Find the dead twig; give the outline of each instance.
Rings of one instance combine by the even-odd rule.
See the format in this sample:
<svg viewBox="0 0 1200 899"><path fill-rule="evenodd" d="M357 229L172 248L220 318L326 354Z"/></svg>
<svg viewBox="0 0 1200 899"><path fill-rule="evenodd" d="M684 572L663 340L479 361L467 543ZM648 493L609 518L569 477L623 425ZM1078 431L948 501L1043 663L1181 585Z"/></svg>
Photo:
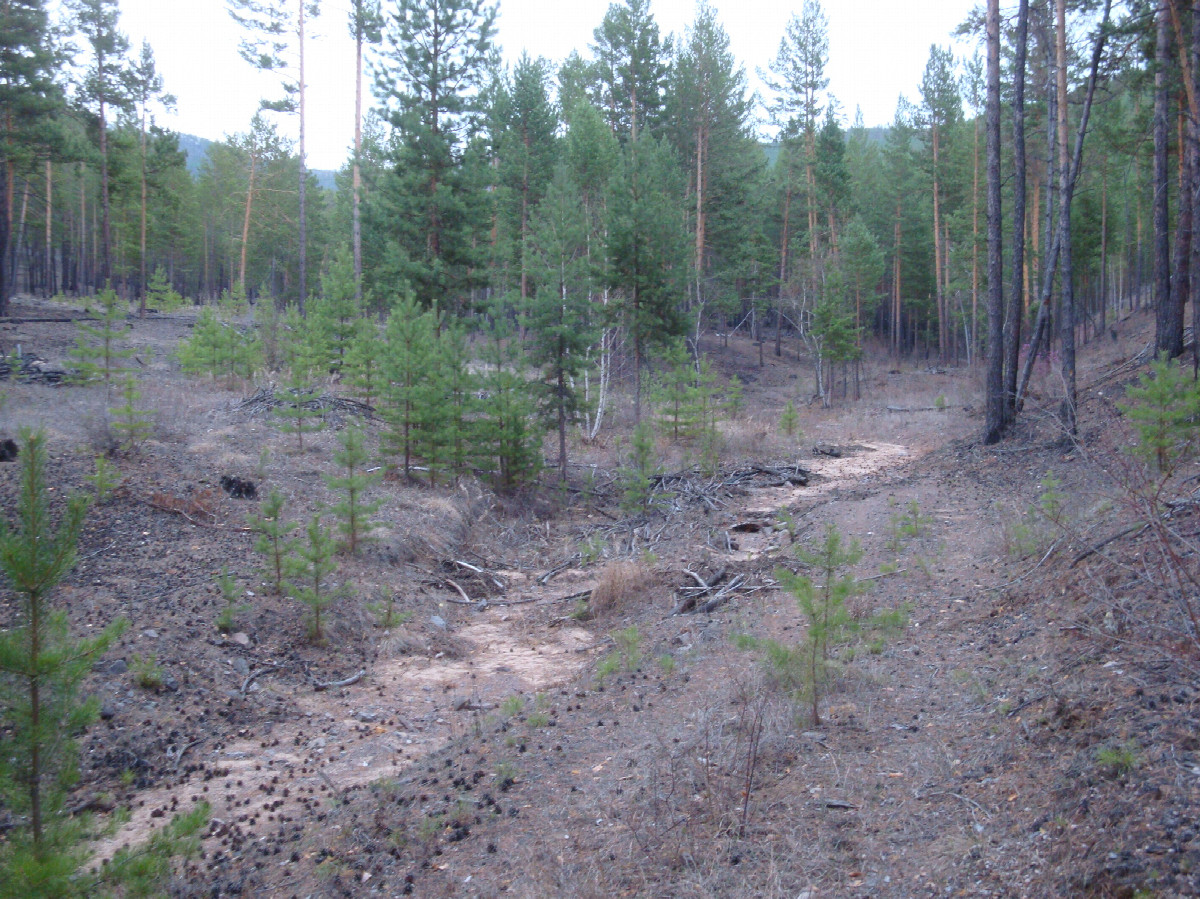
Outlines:
<svg viewBox="0 0 1200 899"><path fill-rule="evenodd" d="M272 671L279 670L285 666L276 664L262 667L248 675L244 680L240 691L242 696L245 697L252 683L262 675Z"/></svg>
<svg viewBox="0 0 1200 899"><path fill-rule="evenodd" d="M360 669L357 673L347 678L341 680L326 682L321 682L313 679L313 687L315 691L323 691L329 689L334 689L353 685L362 679L366 673L366 669Z"/></svg>
<svg viewBox="0 0 1200 899"><path fill-rule="evenodd" d="M1106 546L1124 537L1132 534L1135 538L1150 527L1149 523L1136 523L1092 546L1077 555L1069 567L1074 567L1083 560L1098 553Z"/></svg>

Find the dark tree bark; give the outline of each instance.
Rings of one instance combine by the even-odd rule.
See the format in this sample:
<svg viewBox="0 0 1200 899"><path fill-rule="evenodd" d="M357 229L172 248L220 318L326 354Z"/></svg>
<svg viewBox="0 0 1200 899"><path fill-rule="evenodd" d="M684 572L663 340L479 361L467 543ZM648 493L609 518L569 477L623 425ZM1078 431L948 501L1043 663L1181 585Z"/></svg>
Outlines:
<svg viewBox="0 0 1200 899"><path fill-rule="evenodd" d="M8 192L8 167L6 162L0 161L0 316L6 316L8 312L8 298L6 262L8 253L9 232L10 228L8 205L4 200Z"/></svg>
<svg viewBox="0 0 1200 899"><path fill-rule="evenodd" d="M1012 284L1004 325L1005 347L1005 394L1004 415L1005 425L1015 421L1017 384L1024 312L1024 289L1026 206L1025 80L1028 28L1028 0L1019 0L1014 65L1013 139L1014 146Z"/></svg>
<svg viewBox="0 0 1200 899"><path fill-rule="evenodd" d="M302 317L306 314L307 294L307 220L306 197L307 174L306 159L306 95L305 72L305 0L298 2L298 39L299 61L298 95L299 99L299 216L298 220L299 242L299 293L298 308Z"/></svg>
<svg viewBox="0 0 1200 899"><path fill-rule="evenodd" d="M1070 210L1074 190L1082 164L1083 148L1098 78L1099 67L1107 40L1111 13L1111 0L1105 0L1104 11L1093 48L1089 77L1071 159L1061 161L1067 169L1066 189L1060 197L1059 221L1043 266L1039 313L1034 329L1029 351L1023 366L1017 392L1016 411L1020 412L1036 358L1048 331L1050 302L1061 249L1070 232L1064 233L1064 220L1069 225Z"/></svg>
<svg viewBox="0 0 1200 899"><path fill-rule="evenodd" d="M1168 111L1169 98L1168 93L1167 67L1170 63L1169 20L1169 0L1160 0L1156 16L1155 91L1153 126L1154 154L1154 206L1153 210L1156 330L1155 346L1158 353L1167 353L1172 359L1182 353L1182 298L1172 296L1170 262L1169 208Z"/></svg>
<svg viewBox="0 0 1200 899"><path fill-rule="evenodd" d="M1194 377L1200 377L1200 340L1195 339L1200 333L1200 236L1197 232L1197 226L1200 222L1200 115L1197 108L1197 102L1200 95L1200 24L1200 0L1192 0L1192 28L1190 52L1190 75L1191 89L1189 98L1188 151L1191 162L1190 202L1193 208L1192 215L1193 226L1190 253L1191 278L1190 284L1193 330L1193 359Z"/></svg>
<svg viewBox="0 0 1200 899"><path fill-rule="evenodd" d="M1068 434L1073 437L1077 434L1076 419L1076 364L1071 222L1071 168L1068 164L1068 111L1066 40L1066 0L1057 0L1056 13L1056 50L1058 106L1058 140L1060 164L1060 212L1061 254L1060 271L1062 371L1065 393L1061 411L1061 419Z"/></svg>
<svg viewBox="0 0 1200 899"><path fill-rule="evenodd" d="M988 293L987 308L989 329L987 350L985 443L995 443L1001 438L1004 426L1003 351L1003 266L1000 152L1000 53L999 0L988 0L986 24L987 68L986 129Z"/></svg>

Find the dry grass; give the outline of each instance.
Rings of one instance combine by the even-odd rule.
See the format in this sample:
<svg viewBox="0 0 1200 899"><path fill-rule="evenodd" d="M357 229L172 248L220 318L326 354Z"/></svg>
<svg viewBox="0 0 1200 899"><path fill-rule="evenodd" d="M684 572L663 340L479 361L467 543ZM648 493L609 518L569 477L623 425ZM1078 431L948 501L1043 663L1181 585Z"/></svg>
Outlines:
<svg viewBox="0 0 1200 899"><path fill-rule="evenodd" d="M644 596L653 582L653 575L643 563L626 559L612 561L606 564L600 574L598 582L592 592L589 610L593 616L632 611L638 606L638 600Z"/></svg>

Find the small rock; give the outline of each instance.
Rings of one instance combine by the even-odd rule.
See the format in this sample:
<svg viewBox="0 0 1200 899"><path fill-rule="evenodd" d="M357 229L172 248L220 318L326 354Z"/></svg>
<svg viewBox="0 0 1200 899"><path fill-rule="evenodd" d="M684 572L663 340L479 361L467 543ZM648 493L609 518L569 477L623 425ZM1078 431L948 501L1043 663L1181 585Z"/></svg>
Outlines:
<svg viewBox="0 0 1200 899"><path fill-rule="evenodd" d="M377 721L380 716L376 710L370 709L365 709L358 712L356 716L359 721L365 723L371 723Z"/></svg>
<svg viewBox="0 0 1200 899"><path fill-rule="evenodd" d="M116 714L116 709L111 705L106 703L101 706L100 713L100 719L107 721L113 719Z"/></svg>
<svg viewBox="0 0 1200 899"><path fill-rule="evenodd" d="M431 624L444 631L448 629L447 623L441 616L433 615L430 619Z"/></svg>
<svg viewBox="0 0 1200 899"><path fill-rule="evenodd" d="M249 648L252 644L251 638L245 632L237 632L230 637L231 641L243 647Z"/></svg>
<svg viewBox="0 0 1200 899"><path fill-rule="evenodd" d="M17 459L19 452L16 442L10 438L0 441L0 462L8 462Z"/></svg>
<svg viewBox="0 0 1200 899"><path fill-rule="evenodd" d="M94 666L94 670L99 673L107 674L117 676L124 674L128 671L128 663L123 659L115 659L98 663Z"/></svg>
<svg viewBox="0 0 1200 899"><path fill-rule="evenodd" d="M147 629L142 632L143 636L148 638L155 639L159 636L155 629Z"/></svg>
<svg viewBox="0 0 1200 899"><path fill-rule="evenodd" d="M234 671L240 675L245 676L249 675L249 665L245 659L238 657L233 659L231 663Z"/></svg>
<svg viewBox="0 0 1200 899"><path fill-rule="evenodd" d="M163 688L170 692L177 692L179 689L178 681L173 676L167 675L163 681Z"/></svg>

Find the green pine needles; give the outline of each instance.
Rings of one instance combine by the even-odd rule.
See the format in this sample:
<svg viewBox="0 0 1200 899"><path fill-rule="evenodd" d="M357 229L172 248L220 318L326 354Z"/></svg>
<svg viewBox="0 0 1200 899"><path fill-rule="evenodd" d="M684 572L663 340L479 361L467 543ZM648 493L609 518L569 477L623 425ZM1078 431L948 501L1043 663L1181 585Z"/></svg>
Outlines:
<svg viewBox="0 0 1200 899"><path fill-rule="evenodd" d="M293 544L291 553L284 563L284 569L288 579L285 585L286 592L309 609L307 635L311 642L319 644L324 642L325 637L322 613L346 593L345 588L333 589L328 582L328 576L336 570L337 565L333 558L336 550L336 541L322 524L320 514L313 516L305 530L304 536Z"/></svg>
<svg viewBox="0 0 1200 899"><path fill-rule="evenodd" d="M234 376L248 380L262 364L263 347L253 333L246 333L221 319L212 306L201 309L190 337L180 342L176 354L184 373L206 376L218 381Z"/></svg>
<svg viewBox="0 0 1200 899"><path fill-rule="evenodd" d="M285 388L276 391L275 399L278 404L271 409L280 430L295 437L298 452L304 453L304 435L316 432L322 429L324 425L322 410L317 402L318 396L317 391L298 369L295 369Z"/></svg>
<svg viewBox="0 0 1200 899"><path fill-rule="evenodd" d="M101 292L97 297L100 307L97 326L80 323L76 346L70 353L76 368L75 380L80 383L102 380L107 390L111 385L112 380L123 371L123 361L133 355L134 349L118 347L126 331L127 308L115 291L110 288Z"/></svg>
<svg viewBox="0 0 1200 899"><path fill-rule="evenodd" d="M1129 385L1125 391L1130 402L1120 406L1140 438L1133 448L1134 454L1153 465L1162 473L1169 473L1176 464L1192 456L1200 430L1200 384L1183 368L1163 354L1152 363L1149 371L1142 374L1137 385Z"/></svg>
<svg viewBox="0 0 1200 899"><path fill-rule="evenodd" d="M19 495L13 521L0 520L0 572L18 597L11 627L0 634L0 798L20 825L0 847L0 881L25 884L22 895L65 896L78 892L72 877L82 860L80 828L65 813L66 793L77 778L77 747L74 737L96 718L98 701L80 699L80 685L94 663L126 627L123 619L87 639L73 639L65 612L50 605L50 594L74 564L77 542L90 501L80 494L71 497L54 525L45 474L47 456L44 435L23 428Z"/></svg>
<svg viewBox="0 0 1200 899"><path fill-rule="evenodd" d="M253 548L267 558L267 564L264 574L275 592L279 594L284 593L285 563L290 551L290 534L299 526L297 522L286 521L282 518L285 499L279 489L272 489L262 503L259 514L249 516L246 523L258 534Z"/></svg>
<svg viewBox="0 0 1200 899"><path fill-rule="evenodd" d="M823 540L813 552L797 546L796 553L801 562L817 572L820 582L782 568L776 571L780 584L794 595L800 610L808 624L804 642L798 647L768 646L768 658L779 670L787 672L787 686L810 702L812 723L820 724L820 701L832 672L831 646L844 641L858 626L846 606L846 601L861 591L861 586L847 570L862 558L862 550L856 539L847 544L835 525L827 524Z"/></svg>
<svg viewBox="0 0 1200 899"><path fill-rule="evenodd" d="M121 394L123 405L108 410L115 418L112 424L113 429L118 432L121 438L121 451L133 453L138 452L152 430L150 418L155 414L151 411L139 408L138 404L141 394L137 387L137 380L131 372L126 372L122 381Z"/></svg>
<svg viewBox="0 0 1200 899"><path fill-rule="evenodd" d="M345 540L344 546L349 553L354 554L359 545L376 525L367 519L381 506L381 501L364 501L363 493L380 480L379 476L363 470L371 457L365 446L363 432L357 428L348 428L337 437L342 448L334 453L334 460L341 468L343 473L339 475L327 475L325 479L329 488L342 494L342 500L333 506L333 510L340 520L338 528Z"/></svg>

